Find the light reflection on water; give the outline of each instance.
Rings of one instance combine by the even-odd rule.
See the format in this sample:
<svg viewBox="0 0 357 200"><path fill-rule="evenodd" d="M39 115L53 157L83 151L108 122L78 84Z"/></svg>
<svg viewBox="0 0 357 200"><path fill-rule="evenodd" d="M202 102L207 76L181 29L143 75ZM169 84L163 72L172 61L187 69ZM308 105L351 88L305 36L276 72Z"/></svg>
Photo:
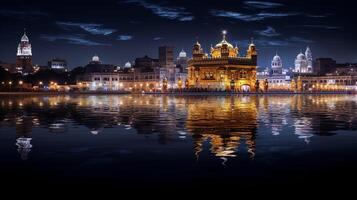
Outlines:
<svg viewBox="0 0 357 200"><path fill-rule="evenodd" d="M15 144L22 159L31 159L30 150L38 147L32 143L37 139L34 130L41 130L47 134L56 134L56 137L50 137L55 146L56 140L66 134L73 134L73 127L97 137L107 134L107 130L116 130L116 138L125 144L125 134L134 134L134 139L129 141L133 149L121 150L125 152L130 152L134 149L140 148L143 142L141 139L152 135L157 138L157 145L150 150L160 149L162 145L177 145L182 148L187 148L186 144L190 144L193 156L198 163L201 155L205 151L214 157L219 157L224 165L231 159L237 159L243 155L247 155L247 159L254 159L259 153L260 144L269 144L274 137L282 140L271 144L279 146L279 142L285 145L289 142L314 145L314 136L332 136L341 131L357 131L357 96L345 95L288 95L266 96L160 96L151 95L135 96L128 95L70 96L37 96L23 97L17 96L0 98L0 129L13 128L14 132L8 132L0 131L0 138L7 134L16 135L16 139L12 141L0 140L4 143L11 142ZM70 135L74 140L82 135Z"/></svg>

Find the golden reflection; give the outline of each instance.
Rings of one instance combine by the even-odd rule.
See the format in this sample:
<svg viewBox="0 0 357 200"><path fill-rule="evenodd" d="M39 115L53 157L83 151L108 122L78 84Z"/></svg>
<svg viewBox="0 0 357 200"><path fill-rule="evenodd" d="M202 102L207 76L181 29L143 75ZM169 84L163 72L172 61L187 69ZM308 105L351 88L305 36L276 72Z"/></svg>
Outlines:
<svg viewBox="0 0 357 200"><path fill-rule="evenodd" d="M32 136L33 127L47 128L51 132L67 132L71 122L87 128L88 134L97 135L105 134L107 128L122 127L118 131L130 131L140 135L154 134L158 136L158 143L167 144L177 142L188 141L192 138L194 154L198 160L203 151L207 151L211 154L222 159L224 165L230 158L247 156L254 158L256 151L256 134L260 137L280 137L289 134L298 142L312 143L315 135L330 135L339 130L357 130L357 120L355 116L357 105L357 96L351 95L262 95L240 96L185 96L151 95L83 95L74 96L65 95L61 96L35 96L16 98L1 98L0 103L2 111L0 117L0 126L6 126L15 127L17 138L21 138L16 145L22 146L21 151L25 157L31 148L30 143Z"/></svg>
<svg viewBox="0 0 357 200"><path fill-rule="evenodd" d="M225 163L228 157L236 157L241 142L244 142L246 147L246 153L247 151L252 159L255 154L255 137L257 129L257 96L248 96L246 97L228 97L217 99L204 98L198 99L194 102L190 99L191 103L188 104L186 128L193 135L194 149L197 160L204 144L205 141L209 141L210 145L211 145L210 152L216 156L221 158Z"/></svg>

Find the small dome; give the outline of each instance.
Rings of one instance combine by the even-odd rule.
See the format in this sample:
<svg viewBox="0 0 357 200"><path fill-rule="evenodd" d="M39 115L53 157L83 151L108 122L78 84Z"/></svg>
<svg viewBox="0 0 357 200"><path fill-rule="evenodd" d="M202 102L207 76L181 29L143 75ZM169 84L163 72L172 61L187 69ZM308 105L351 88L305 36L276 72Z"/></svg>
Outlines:
<svg viewBox="0 0 357 200"><path fill-rule="evenodd" d="M219 48L223 46L223 45L227 45L229 49L230 48L234 48L233 45L226 41L226 39L227 31L223 30L225 31L222 31L223 38L221 42L215 45L217 46L214 47Z"/></svg>
<svg viewBox="0 0 357 200"><path fill-rule="evenodd" d="M130 62L127 62L124 67L125 68L131 68L132 66Z"/></svg>
<svg viewBox="0 0 357 200"><path fill-rule="evenodd" d="M183 58L187 57L187 54L186 53L182 48L182 50L179 54L180 59L181 58Z"/></svg>
<svg viewBox="0 0 357 200"><path fill-rule="evenodd" d="M281 60L280 56L276 54L273 58L273 61L277 62L280 61L281 61Z"/></svg>
<svg viewBox="0 0 357 200"><path fill-rule="evenodd" d="M92 58L92 61L95 62L99 62L100 61L98 55L94 55Z"/></svg>
<svg viewBox="0 0 357 200"><path fill-rule="evenodd" d="M296 58L298 60L305 60L306 58L306 57L303 53L299 53Z"/></svg>

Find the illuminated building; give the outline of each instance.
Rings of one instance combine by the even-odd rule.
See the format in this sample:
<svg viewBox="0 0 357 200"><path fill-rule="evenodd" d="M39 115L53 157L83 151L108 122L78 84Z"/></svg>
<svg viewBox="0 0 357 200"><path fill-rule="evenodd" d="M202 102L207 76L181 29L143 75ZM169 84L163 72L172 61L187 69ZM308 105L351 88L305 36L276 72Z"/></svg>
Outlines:
<svg viewBox="0 0 357 200"><path fill-rule="evenodd" d="M120 85L119 82L119 75L116 71L118 66L106 64L102 64L99 58L99 56L95 55L94 55L88 65L85 66L85 75L81 76L82 77L77 78L78 85L79 85L81 89L97 90L108 91L119 90Z"/></svg>
<svg viewBox="0 0 357 200"><path fill-rule="evenodd" d="M213 47L212 46L210 56L204 52L200 44L196 42L193 47L193 58L188 61L188 77L189 87L194 88L203 88L217 90L230 90L246 92L249 91L253 91L256 80L257 52L256 47L252 41L249 45L247 52L245 56L240 56L238 47L233 47L227 40L225 31L223 31L223 40Z"/></svg>
<svg viewBox="0 0 357 200"><path fill-rule="evenodd" d="M17 73L21 73L25 75L33 72L32 65L32 50L31 45L29 41L29 39L26 34L26 32L24 32L24 33L19 44L18 45L17 51L16 68Z"/></svg>
<svg viewBox="0 0 357 200"><path fill-rule="evenodd" d="M298 54L295 60L295 73L303 74L306 73L313 73L313 61L311 49L308 47L307 46L305 53L304 55L301 51L299 54Z"/></svg>
<svg viewBox="0 0 357 200"><path fill-rule="evenodd" d="M324 91L336 92L349 91L357 91L357 76L349 75L342 76L340 75L327 75L325 76L300 76L294 77L294 82L297 83L295 87L295 91L300 91L298 92L307 91L315 92ZM298 83L302 84L299 87Z"/></svg>
<svg viewBox="0 0 357 200"><path fill-rule="evenodd" d="M186 52L182 49L177 58L176 63L176 67L179 68L181 72L187 73L187 68L188 58Z"/></svg>
<svg viewBox="0 0 357 200"><path fill-rule="evenodd" d="M282 60L278 54L276 54L273 58L272 63L271 61L272 74L275 75L282 75L282 71L283 67Z"/></svg>
<svg viewBox="0 0 357 200"><path fill-rule="evenodd" d="M67 64L66 60L62 59L58 59L57 58L53 59L49 61L48 62L48 68L59 72L67 72L68 70Z"/></svg>
<svg viewBox="0 0 357 200"><path fill-rule="evenodd" d="M259 80L260 84L260 88L263 89L263 85L264 81L268 81L268 90L271 91L289 91L291 87L291 81L290 72L288 69L284 69L283 67L283 63L281 58L277 53L273 58L271 62L271 69L267 69L262 72L258 72L257 75L257 79Z"/></svg>

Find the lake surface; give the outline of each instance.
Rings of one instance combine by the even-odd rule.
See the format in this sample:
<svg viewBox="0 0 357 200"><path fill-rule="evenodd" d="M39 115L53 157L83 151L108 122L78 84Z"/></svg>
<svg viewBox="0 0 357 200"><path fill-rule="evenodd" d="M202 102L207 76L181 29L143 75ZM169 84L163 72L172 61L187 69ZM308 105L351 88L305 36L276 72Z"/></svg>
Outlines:
<svg viewBox="0 0 357 200"><path fill-rule="evenodd" d="M0 173L2 180L10 184L18 185L24 182L28 186L39 184L50 186L88 185L109 186L136 186L141 185L162 186L167 185L187 186L231 183L244 186L285 185L300 186L310 184L322 184L331 185L354 180L357 176L357 95L326 95L198 96L132 95L64 95L62 96L0 96Z"/></svg>

